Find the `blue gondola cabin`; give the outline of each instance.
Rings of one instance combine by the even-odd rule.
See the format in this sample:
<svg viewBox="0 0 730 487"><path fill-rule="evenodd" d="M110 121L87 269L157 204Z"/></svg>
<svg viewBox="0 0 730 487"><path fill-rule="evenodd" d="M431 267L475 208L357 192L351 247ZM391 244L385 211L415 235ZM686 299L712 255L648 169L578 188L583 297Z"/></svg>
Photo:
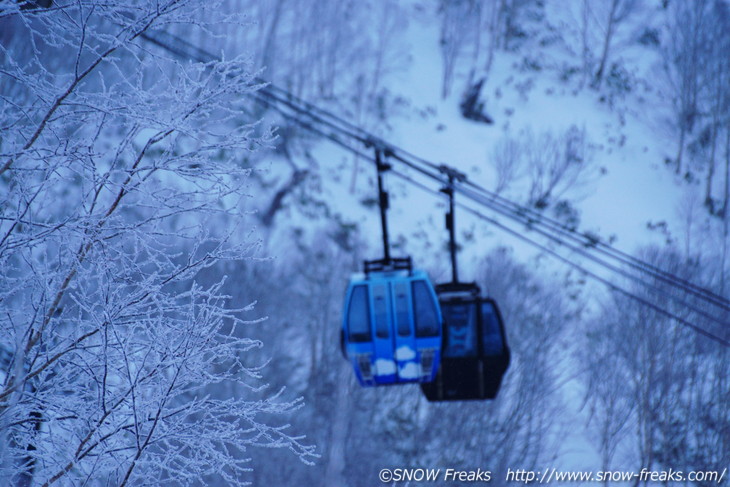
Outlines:
<svg viewBox="0 0 730 487"><path fill-rule="evenodd" d="M367 275L360 274L353 276L346 294L342 333L343 351L353 367L357 378L362 386L370 386L414 382L431 382L439 369L442 337L442 319L435 292L426 274L422 271L415 270L407 272L399 271L372 272Z"/></svg>

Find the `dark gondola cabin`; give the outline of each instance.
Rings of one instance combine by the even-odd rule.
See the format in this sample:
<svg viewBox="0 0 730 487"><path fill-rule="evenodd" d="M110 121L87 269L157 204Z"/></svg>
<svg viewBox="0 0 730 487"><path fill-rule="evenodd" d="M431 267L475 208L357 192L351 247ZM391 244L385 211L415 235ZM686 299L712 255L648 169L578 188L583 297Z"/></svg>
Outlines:
<svg viewBox="0 0 730 487"><path fill-rule="evenodd" d="M510 354L499 309L493 299L481 297L479 289L475 284L452 283L437 286L440 305L444 321L441 367L434 381L427 384L421 384L422 391L429 401L483 399L495 399L501 385L502 379L510 363Z"/></svg>
<svg viewBox="0 0 730 487"><path fill-rule="evenodd" d="M342 331L343 352L353 367L357 378L361 385L368 386L413 382L427 382L433 380L439 367L442 338L442 320L436 295L428 277L423 271L412 271L408 268L373 272L353 276L346 292Z"/></svg>

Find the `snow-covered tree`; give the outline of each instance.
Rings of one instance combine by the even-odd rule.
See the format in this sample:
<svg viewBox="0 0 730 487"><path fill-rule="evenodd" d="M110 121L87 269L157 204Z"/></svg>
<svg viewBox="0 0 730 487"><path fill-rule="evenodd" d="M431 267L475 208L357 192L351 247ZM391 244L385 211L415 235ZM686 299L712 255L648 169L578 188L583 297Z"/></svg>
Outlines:
<svg viewBox="0 0 730 487"><path fill-rule="evenodd" d="M106 2L87 0L49 4L0 1L0 385L0 482L4 485L185 485L221 479L228 485L244 484L250 469L247 450L253 446L284 447L305 461L315 453L290 434L270 415L290 411L299 405L276 394L260 395L260 368L245 357L260 342L245 338L244 325L255 318L249 302L232 302L221 290L223 275L210 279L222 262L252 258L259 244L241 224L247 179L246 155L271 141L271 133L241 116L240 101L257 88L248 63L237 59L202 64L176 61L143 40L145 36L172 26L204 32L200 18L217 19L216 3L179 0Z"/></svg>
<svg viewBox="0 0 730 487"><path fill-rule="evenodd" d="M547 132L536 135L529 130L525 130L519 133L518 137L506 137L499 141L493 151L492 160L496 174L495 192L507 191L513 185L517 185L523 177L527 180L525 188L528 195L528 204L540 209L561 204L568 205L567 200L561 200L567 192L585 185L595 176L592 167L593 149L584 129L573 125L558 135Z"/></svg>
<svg viewBox="0 0 730 487"><path fill-rule="evenodd" d="M592 84L596 87L600 86L607 73L607 70L615 42L616 33L626 19L633 14L640 2L636 0L612 0L609 2L593 2L589 0L584 0L583 7L586 12L583 17L588 23L583 29L590 30L590 20L595 20L596 22L593 28L599 27L599 31L601 36L600 49L600 54L596 57L598 66L593 76ZM602 7L606 11L599 11ZM589 49L585 45L583 49Z"/></svg>
<svg viewBox="0 0 730 487"><path fill-rule="evenodd" d="M664 30L665 79L668 85L668 93L673 103L674 116L673 127L677 137L676 172L686 176L699 169L705 173L705 204L710 212L722 217L726 212L730 182L730 119L728 115L730 108L730 63L726 54L730 46L730 7L723 1L682 1L672 2L667 14L667 24Z"/></svg>
<svg viewBox="0 0 730 487"><path fill-rule="evenodd" d="M669 468L685 471L722 471L730 456L728 438L730 389L727 378L728 360L727 349L628 297L615 293L606 300L604 309L592 325L579 358L586 368L587 378L586 400L595 429L604 469L616 468L616 462L626 464L628 458L635 462L634 467ZM642 251L641 258L661 267L684 280L701 284L714 292L722 292L698 254L689 259L670 248L647 248ZM720 328L693 311L666 298L672 295L686 299L702 311L713 313L700 299L694 299L657 279L651 282L652 289L637 285L630 286L634 294L654 302L665 299L665 309L717 334Z"/></svg>

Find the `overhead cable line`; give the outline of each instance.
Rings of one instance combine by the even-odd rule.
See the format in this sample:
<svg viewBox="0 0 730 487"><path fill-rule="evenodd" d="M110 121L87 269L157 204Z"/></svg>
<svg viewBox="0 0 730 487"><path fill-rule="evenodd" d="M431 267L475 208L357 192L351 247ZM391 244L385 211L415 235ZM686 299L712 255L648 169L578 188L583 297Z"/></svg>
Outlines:
<svg viewBox="0 0 730 487"><path fill-rule="evenodd" d="M632 279L651 289L668 296L689 309L720 325L727 326L727 323L703 311L629 272L590 254L591 249L610 259L672 286L726 311L730 311L730 301L723 297L606 244L592 235L581 233L530 208L511 201L470 181L463 174L454 189L475 203L498 213L585 257L608 270ZM444 184L450 173L459 173L454 169L444 164L438 165L412 154L333 114L314 105L263 80L257 79L263 86L253 95L255 99L274 109L304 128L331 141L346 150L360 157L370 158L348 144L340 138L353 140L366 147L377 147L386 155L434 181ZM557 258L572 267L577 268L606 285L641 302L704 335L728 346L730 342L662 309L640 297L633 295L600 276L583 268L543 245L536 242L471 208L465 207L468 211ZM174 36L164 33L168 42L158 37L159 33L142 35L145 39L178 56L185 57L201 62L213 62L218 59L208 52ZM409 178L412 184L420 184Z"/></svg>

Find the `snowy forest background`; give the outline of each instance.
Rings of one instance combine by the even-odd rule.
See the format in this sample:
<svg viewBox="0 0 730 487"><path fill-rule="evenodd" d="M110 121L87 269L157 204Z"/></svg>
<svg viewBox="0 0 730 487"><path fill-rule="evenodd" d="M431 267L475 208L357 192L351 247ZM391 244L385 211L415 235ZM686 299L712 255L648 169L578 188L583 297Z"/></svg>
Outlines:
<svg viewBox="0 0 730 487"><path fill-rule="evenodd" d="M372 162L344 152L255 101L261 77L429 160L449 162L489 188L728 298L730 167L730 5L726 0L254 0L198 1L1 0L0 5L0 479L1 485L374 485L382 467L415 466L493 470L493 484L502 485L507 468L722 470L730 465L730 386L728 349L624 295L610 291L476 219L458 213L462 278L477 281L501 305L513 359L496 401L428 404L416 386L361 389L339 351L340 313L347 279L364 260L380 253ZM397 253L407 253L438 282L449 279L442 202L393 179L391 225ZM621 285L728 340L730 330L665 300L656 290L629 280ZM148 41L161 32L176 36L219 57L218 62L196 63Z"/></svg>

